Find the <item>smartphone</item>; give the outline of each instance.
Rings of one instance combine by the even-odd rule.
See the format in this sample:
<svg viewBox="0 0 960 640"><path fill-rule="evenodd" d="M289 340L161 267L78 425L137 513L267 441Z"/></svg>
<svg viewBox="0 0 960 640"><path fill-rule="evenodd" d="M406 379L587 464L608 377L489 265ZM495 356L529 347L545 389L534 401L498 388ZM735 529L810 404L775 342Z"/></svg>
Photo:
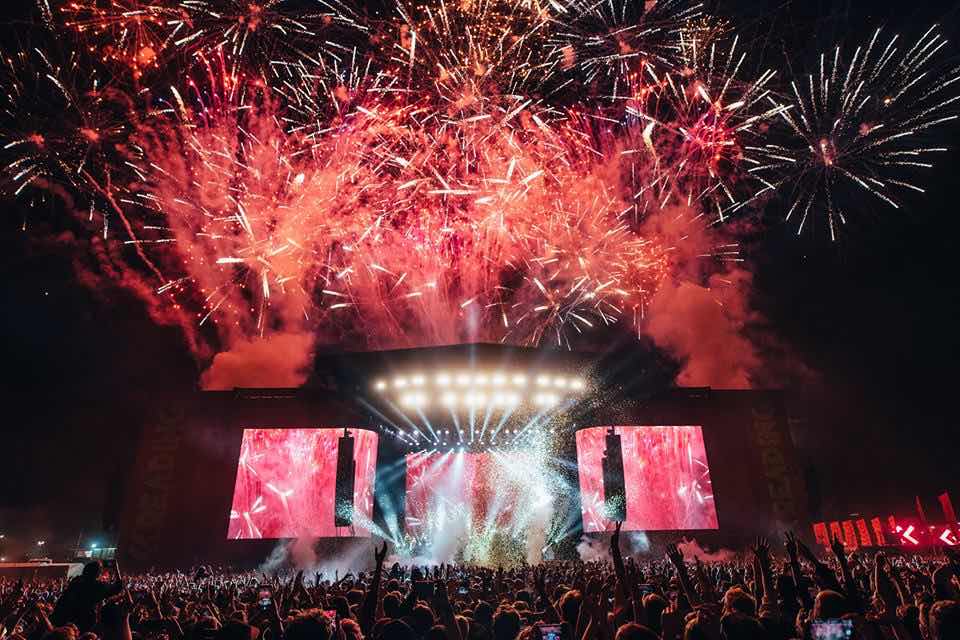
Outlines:
<svg viewBox="0 0 960 640"><path fill-rule="evenodd" d="M561 636L561 625L557 624L549 624L541 623L537 625L540 632L540 636L541 640L560 640Z"/></svg>
<svg viewBox="0 0 960 640"><path fill-rule="evenodd" d="M848 640L852 637L853 629L853 621L848 619L828 619L824 620L816 620L811 623L811 635L814 640Z"/></svg>
<svg viewBox="0 0 960 640"><path fill-rule="evenodd" d="M325 618L331 623L335 621L337 617L337 611L332 609L328 610L323 610L322 613Z"/></svg>
<svg viewBox="0 0 960 640"><path fill-rule="evenodd" d="M258 589L258 595L257 597L259 605L261 609L269 609L272 605L273 602L272 597L272 589L267 585L261 585Z"/></svg>
<svg viewBox="0 0 960 640"><path fill-rule="evenodd" d="M466 595L469 593L469 589L465 586L461 586L458 590L458 594L462 595Z"/></svg>

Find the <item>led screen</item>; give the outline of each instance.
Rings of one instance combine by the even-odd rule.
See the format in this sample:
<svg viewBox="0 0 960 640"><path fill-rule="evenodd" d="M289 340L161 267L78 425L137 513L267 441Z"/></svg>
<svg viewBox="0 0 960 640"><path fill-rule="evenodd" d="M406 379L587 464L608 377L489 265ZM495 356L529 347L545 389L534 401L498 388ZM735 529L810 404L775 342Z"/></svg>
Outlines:
<svg viewBox="0 0 960 640"><path fill-rule="evenodd" d="M364 524L371 521L373 509L373 486L376 467L378 436L375 432L358 429L348 429L355 440L354 450L355 470L353 527L336 527L334 523L334 506L339 439L345 433L343 428L306 428L288 429L259 428L244 430L227 536L233 539L370 536Z"/></svg>
<svg viewBox="0 0 960 640"><path fill-rule="evenodd" d="M407 454L405 517L407 532L417 538L430 537L440 532L467 529L478 531L499 529L522 530L539 505L552 501L546 471L536 452L519 450L473 452L455 451Z"/></svg>
<svg viewBox="0 0 960 640"><path fill-rule="evenodd" d="M613 429L621 438L626 510L623 530L690 530L719 528L702 431L699 426L618 426ZM576 431L576 440L583 523L585 532L612 531L615 523L605 516L605 503L603 463L608 427L594 427Z"/></svg>

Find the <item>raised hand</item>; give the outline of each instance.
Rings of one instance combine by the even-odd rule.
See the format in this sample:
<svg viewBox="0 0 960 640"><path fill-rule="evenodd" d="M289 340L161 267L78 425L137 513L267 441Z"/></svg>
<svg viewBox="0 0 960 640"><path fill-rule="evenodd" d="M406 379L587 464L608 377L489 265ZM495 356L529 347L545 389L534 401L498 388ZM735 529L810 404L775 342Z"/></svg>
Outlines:
<svg viewBox="0 0 960 640"><path fill-rule="evenodd" d="M795 560L798 556L798 543L793 533L789 531L784 533L785 545L785 549L791 560Z"/></svg>
<svg viewBox="0 0 960 640"><path fill-rule="evenodd" d="M810 562L815 565L819 564L819 561L807 545L805 545L802 541L794 539L800 553L804 558Z"/></svg>
<svg viewBox="0 0 960 640"><path fill-rule="evenodd" d="M770 559L769 551L770 550L768 541L763 537L758 537L752 549L753 552L760 563L764 565L769 565Z"/></svg>
<svg viewBox="0 0 960 640"><path fill-rule="evenodd" d="M843 542L839 538L835 536L831 536L830 545L831 550L837 558L845 558L845 548Z"/></svg>
<svg viewBox="0 0 960 640"><path fill-rule="evenodd" d="M386 557L388 546L387 542L388 541L384 540L383 545L380 551L375 550L375 559L377 567L382 567Z"/></svg>
<svg viewBox="0 0 960 640"><path fill-rule="evenodd" d="M666 556L674 566L678 568L685 565L682 553L678 549L677 545L673 543L669 543L666 547Z"/></svg>

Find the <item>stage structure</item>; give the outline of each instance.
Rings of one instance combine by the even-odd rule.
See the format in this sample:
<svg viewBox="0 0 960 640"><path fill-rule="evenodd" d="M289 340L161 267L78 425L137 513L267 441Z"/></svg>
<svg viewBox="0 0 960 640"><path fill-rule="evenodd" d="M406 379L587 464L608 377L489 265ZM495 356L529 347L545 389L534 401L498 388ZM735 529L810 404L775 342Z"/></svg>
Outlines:
<svg viewBox="0 0 960 640"><path fill-rule="evenodd" d="M640 551L687 534L708 545L736 545L759 533L801 528L808 521L805 494L787 425L783 394L777 391L733 391L671 387L672 374L660 361L621 352L598 355L481 345L318 356L308 383L298 389L243 389L161 398L148 411L123 508L119 552L126 567L171 566L202 560L256 565L286 540L317 541L322 554L365 554L378 539L388 539L397 555L416 561L465 561L497 563L575 556L578 543L605 535L620 520Z"/></svg>

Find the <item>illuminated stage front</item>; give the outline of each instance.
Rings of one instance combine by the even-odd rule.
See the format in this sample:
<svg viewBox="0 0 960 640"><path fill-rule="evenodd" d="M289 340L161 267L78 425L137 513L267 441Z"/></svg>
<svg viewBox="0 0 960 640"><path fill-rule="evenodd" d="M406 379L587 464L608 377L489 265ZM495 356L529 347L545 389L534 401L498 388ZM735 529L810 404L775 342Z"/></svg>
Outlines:
<svg viewBox="0 0 960 640"><path fill-rule="evenodd" d="M250 389L165 399L147 413L136 465L121 515L120 556L132 566L175 565L200 557L239 563L258 563L286 539L325 540L326 547L369 545L386 538L398 557L430 561L502 562L507 552L517 561L536 561L543 557L573 557L582 538L602 535L612 528L603 460L611 433L621 444L624 531L644 532L652 545L687 534L707 544L739 544L761 531L797 527L806 520L804 490L794 459L781 392L672 389L639 367L616 367L596 356L479 345L320 357L311 383L300 389ZM353 517L348 526L336 526L338 443L346 428L354 441L351 464Z"/></svg>

